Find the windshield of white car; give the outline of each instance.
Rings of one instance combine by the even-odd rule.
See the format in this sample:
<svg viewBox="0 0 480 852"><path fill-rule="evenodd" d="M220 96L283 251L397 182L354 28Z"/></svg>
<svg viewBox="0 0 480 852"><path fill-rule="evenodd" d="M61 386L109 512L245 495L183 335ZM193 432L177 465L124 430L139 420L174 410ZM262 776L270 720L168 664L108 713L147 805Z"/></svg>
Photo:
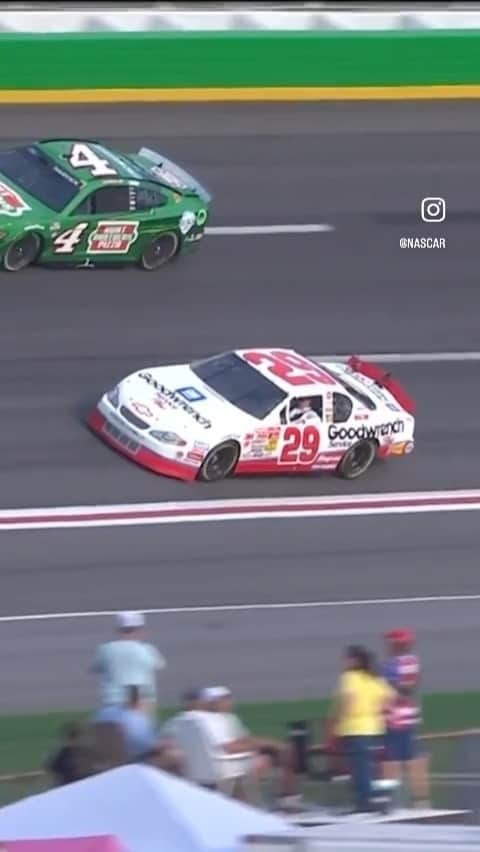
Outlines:
<svg viewBox="0 0 480 852"><path fill-rule="evenodd" d="M191 364L192 371L208 386L230 403L255 418L262 420L286 398L287 394L236 354L230 352Z"/></svg>
<svg viewBox="0 0 480 852"><path fill-rule="evenodd" d="M21 147L0 152L0 180L2 175L13 182L16 186L23 190L54 211L61 212L72 199L77 195L80 184L74 177L67 174L52 160L41 151L36 145Z"/></svg>

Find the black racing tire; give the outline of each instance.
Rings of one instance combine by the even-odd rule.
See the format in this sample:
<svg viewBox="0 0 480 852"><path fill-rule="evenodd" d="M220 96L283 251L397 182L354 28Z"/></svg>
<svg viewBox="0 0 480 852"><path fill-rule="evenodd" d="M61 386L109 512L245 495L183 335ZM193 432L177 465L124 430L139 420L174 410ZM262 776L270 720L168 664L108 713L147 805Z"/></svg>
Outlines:
<svg viewBox="0 0 480 852"><path fill-rule="evenodd" d="M3 256L2 263L4 269L9 272L17 272L33 264L40 253L42 242L40 235L33 231L24 234L17 240L8 246Z"/></svg>
<svg viewBox="0 0 480 852"><path fill-rule="evenodd" d="M197 475L197 479L204 482L213 482L222 480L228 477L234 470L238 461L240 453L240 446L235 440L227 440L213 448L207 455L202 464Z"/></svg>
<svg viewBox="0 0 480 852"><path fill-rule="evenodd" d="M140 265L143 270L148 271L154 271L165 265L176 256L179 246L179 239L178 234L172 231L168 231L159 234L152 238L152 239L143 251L140 260Z"/></svg>
<svg viewBox="0 0 480 852"><path fill-rule="evenodd" d="M338 476L348 480L353 480L363 475L371 466L375 460L377 451L377 442L370 440L362 440L350 447L344 455L339 463L336 471Z"/></svg>

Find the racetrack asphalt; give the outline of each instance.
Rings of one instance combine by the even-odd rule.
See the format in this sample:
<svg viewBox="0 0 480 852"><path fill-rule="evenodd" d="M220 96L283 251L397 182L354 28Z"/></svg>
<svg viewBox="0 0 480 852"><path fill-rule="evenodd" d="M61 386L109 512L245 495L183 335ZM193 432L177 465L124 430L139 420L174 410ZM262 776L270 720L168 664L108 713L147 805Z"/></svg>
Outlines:
<svg viewBox="0 0 480 852"><path fill-rule="evenodd" d="M181 529L174 526L6 533L3 537L2 615L70 611L194 607L323 601L338 601L477 594L478 512L445 515L379 516L368 518L336 518L197 524ZM162 680L162 701L172 704L187 685L228 682L242 699L312 697L328 693L338 672L340 650L346 642L362 641L381 649L380 635L394 623L412 625L419 630L419 644L426 662L425 689L476 688L479 600L314 608L169 613L147 616L148 634L168 659L168 670ZM37 708L85 706L93 698L94 681L87 670L96 642L111 638L114 619L110 617L0 623L1 709Z"/></svg>
<svg viewBox="0 0 480 852"><path fill-rule="evenodd" d="M208 237L197 253L154 276L134 271L29 271L17 276L2 276L0 334L2 373L0 463L2 507L326 493L478 487L478 366L474 364L398 365L394 370L418 400L418 448L410 458L377 466L370 476L352 485L326 477L229 481L210 487L188 486L140 471L98 442L80 422L88 405L119 377L140 366L186 359L242 345L291 345L308 354L466 350L480 349L478 269L480 207L478 200L480 117L475 103L190 105L130 107L2 107L1 146L37 137L74 136L101 138L132 151L144 143L177 159L215 192L214 225L330 223L334 232L307 235ZM203 553L200 566L176 529L9 534L2 544L1 612L103 607L145 605L156 589L152 560L156 547L163 563L176 565L174 588L158 576L158 604L171 595L184 604L199 584L209 603L219 594L228 602L240 589L298 600L306 578L318 576L312 562L325 546L335 553L335 531L354 530L350 557L340 548L335 565L309 593L317 597L377 597L400 576L404 594L411 595L420 583L432 595L450 581L475 592L477 532L476 513L444 516L296 522L293 553L277 537L281 526L257 525L250 534L248 560L242 550L242 525L210 525L187 535L194 546L200 536ZM19 666L32 678L40 663L28 644L34 637L47 656L59 645L83 649L92 638L82 622L56 624L45 647L31 625L1 626L9 653L3 659L12 705L29 707L34 693L18 683ZM460 604L444 623L442 611L430 610L428 660L436 671L447 646L473 654L472 623L460 617ZM305 680L299 672L285 679L280 659L268 680L257 670L246 685L252 659L237 656L242 645L234 631L234 676L249 697L263 685L266 698L289 680L289 690L302 690ZM428 226L420 220L420 200L428 195L447 198L447 221ZM442 250L400 250L400 236L444 236L448 246ZM176 640L191 657L193 672L210 645L188 631ZM255 613L251 617L273 648L277 640L281 616ZM306 666L311 672L318 654L304 613ZM352 592L354 554L358 551L362 592ZM227 678L233 650L223 643L220 668ZM408 557L394 555L398 529L408 544ZM58 689L71 666L63 652ZM378 529L382 529L382 559L374 558ZM367 610L357 628L375 627ZM130 571L131 560L143 567L142 580ZM46 701L47 689L38 686L37 702ZM336 618L321 614L322 623L332 626ZM297 648L304 644L297 620ZM309 537L310 558L305 554L304 538ZM450 672L442 687L460 676ZM469 557L459 556L464 541Z"/></svg>

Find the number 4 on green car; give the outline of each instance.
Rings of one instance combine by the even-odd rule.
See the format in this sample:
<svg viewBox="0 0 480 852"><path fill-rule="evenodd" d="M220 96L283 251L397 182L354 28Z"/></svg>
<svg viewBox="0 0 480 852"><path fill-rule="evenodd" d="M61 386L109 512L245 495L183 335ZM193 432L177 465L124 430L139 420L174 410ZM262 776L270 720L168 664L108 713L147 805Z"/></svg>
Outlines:
<svg viewBox="0 0 480 852"><path fill-rule="evenodd" d="M0 256L3 269L14 273L30 265L68 265L84 267L118 264L134 264L148 271L155 270L196 245L204 236L212 196L196 179L166 157L147 148L141 148L137 154L120 153L98 142L50 139L0 152Z"/></svg>

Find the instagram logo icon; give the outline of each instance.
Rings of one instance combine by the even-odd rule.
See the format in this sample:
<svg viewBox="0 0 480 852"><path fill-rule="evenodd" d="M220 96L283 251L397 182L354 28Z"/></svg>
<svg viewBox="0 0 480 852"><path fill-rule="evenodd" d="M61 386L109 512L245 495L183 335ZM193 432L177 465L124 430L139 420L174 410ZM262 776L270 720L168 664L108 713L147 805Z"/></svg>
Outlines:
<svg viewBox="0 0 480 852"><path fill-rule="evenodd" d="M437 197L428 197L421 200L421 217L424 222L433 223L443 222L446 217L446 204L445 199Z"/></svg>

